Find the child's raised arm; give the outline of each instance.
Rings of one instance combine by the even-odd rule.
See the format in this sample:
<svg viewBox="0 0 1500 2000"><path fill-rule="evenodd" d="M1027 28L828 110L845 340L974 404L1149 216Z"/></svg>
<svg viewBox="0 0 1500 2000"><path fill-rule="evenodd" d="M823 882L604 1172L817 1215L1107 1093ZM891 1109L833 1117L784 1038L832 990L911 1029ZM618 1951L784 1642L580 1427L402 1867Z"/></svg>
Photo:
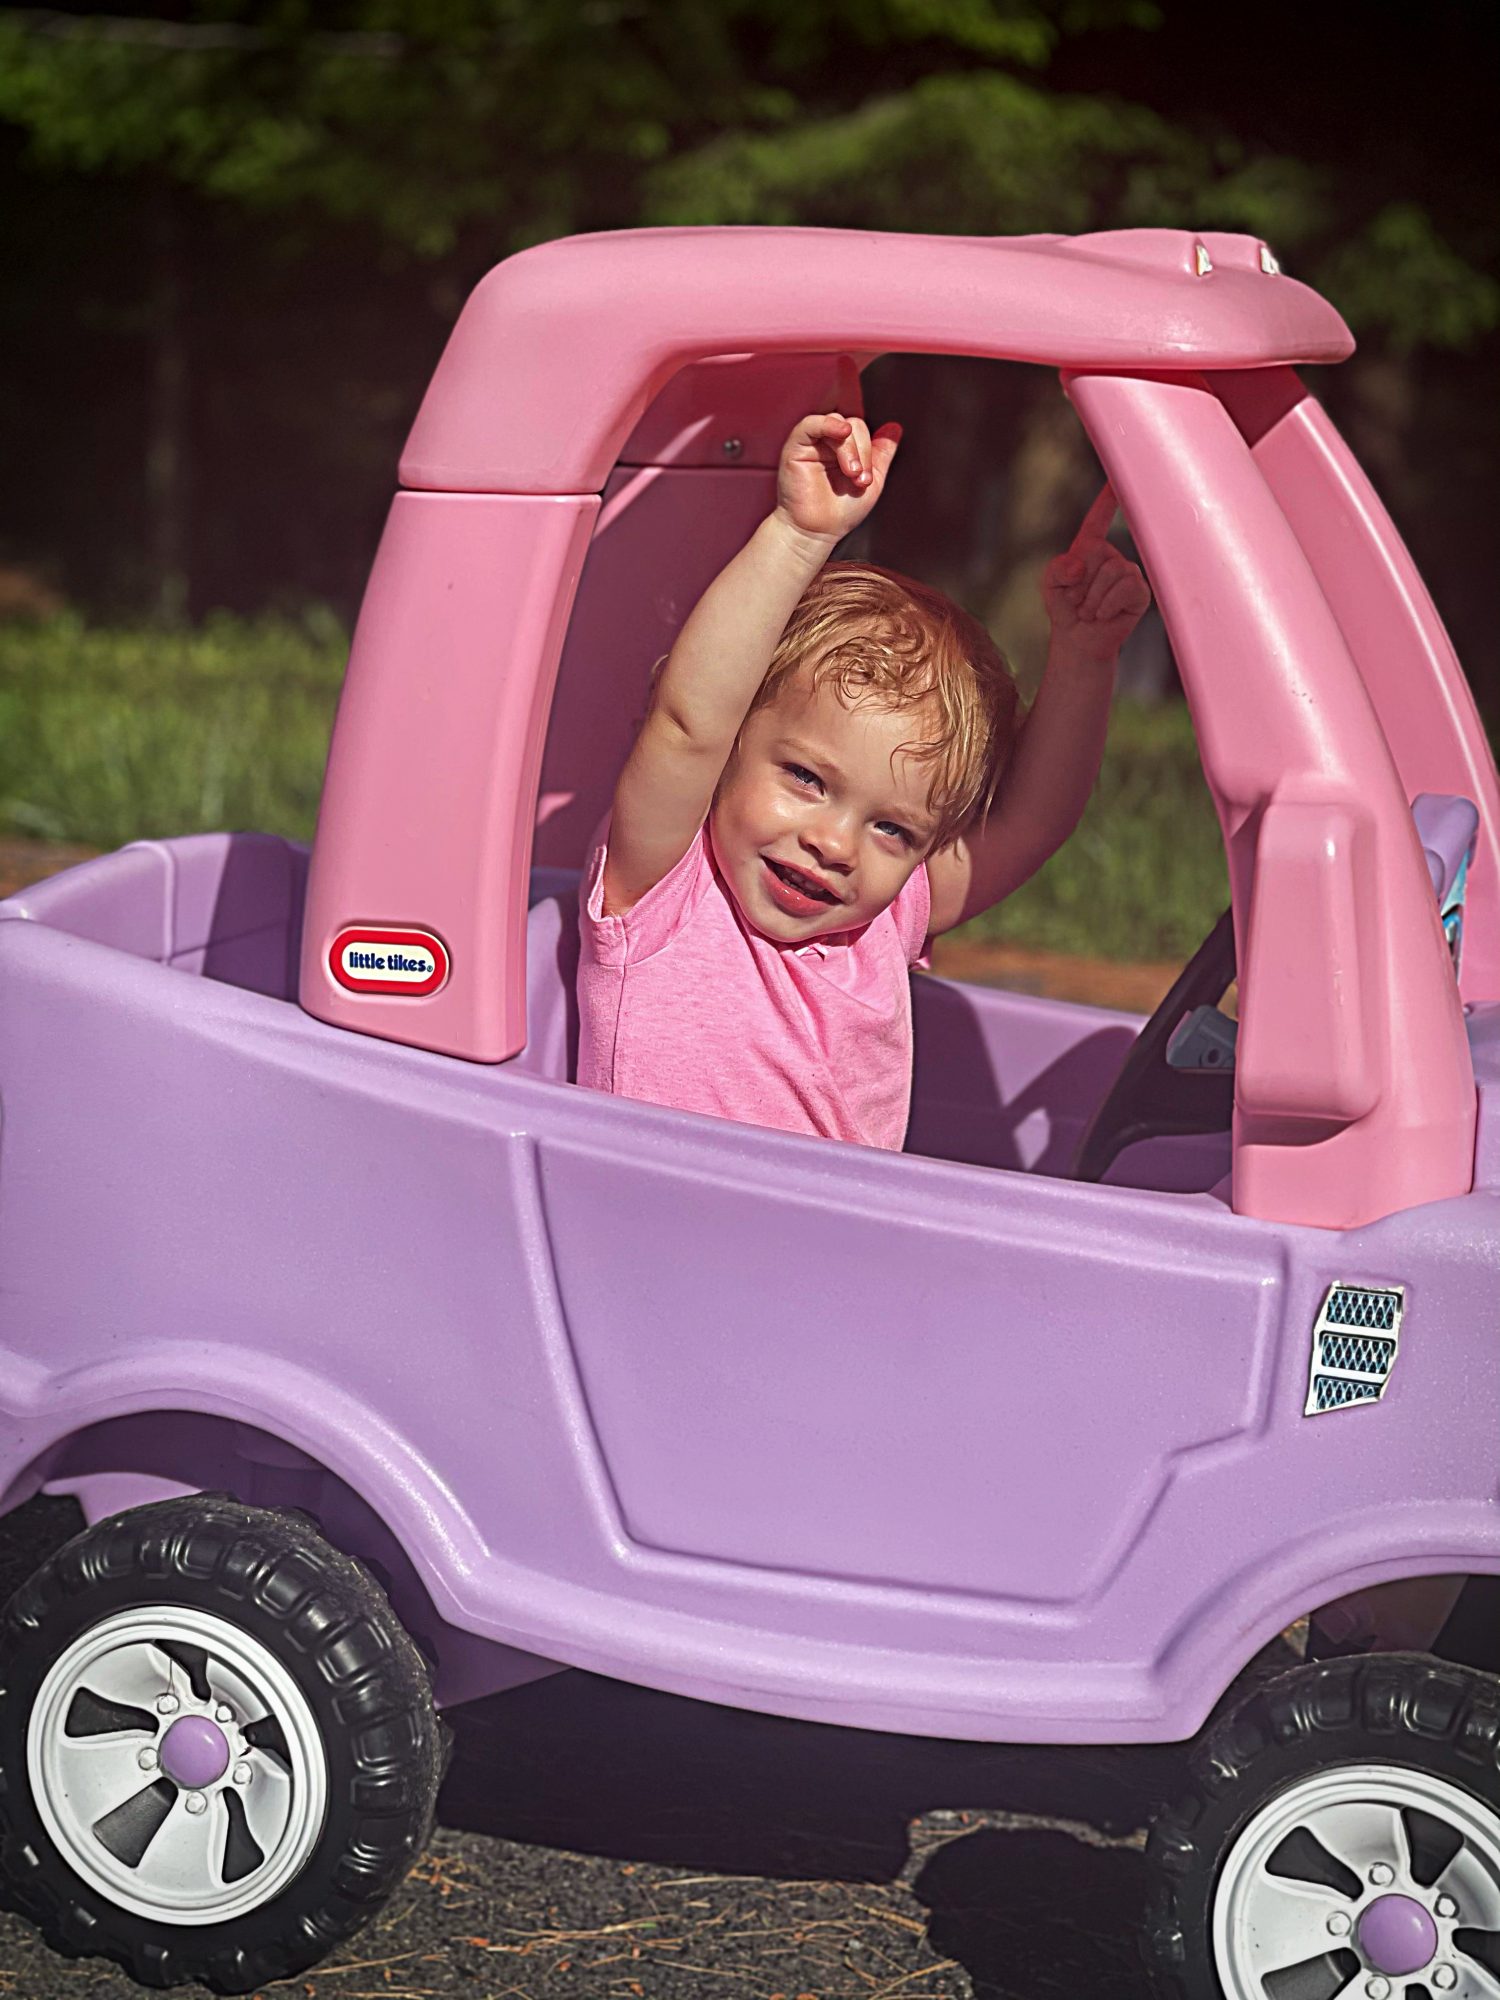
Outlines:
<svg viewBox="0 0 1500 2000"><path fill-rule="evenodd" d="M687 850L709 810L716 788L784 628L802 593L837 544L875 506L899 441L899 427L887 424L872 439L863 421L832 413L805 417L787 439L778 468L776 508L705 592L684 624L659 677L652 704L616 787L604 880L604 908L622 914L669 872Z"/></svg>
<svg viewBox="0 0 1500 2000"><path fill-rule="evenodd" d="M932 895L931 930L934 936L963 922L1003 899L1032 875L1075 829L1096 780L1102 758L1119 649L1151 602L1143 572L1105 540L1118 504L1108 485L1091 506L1068 552L1052 559L1043 574L1042 589L1052 628L1045 674L988 817L931 858L928 864Z"/></svg>

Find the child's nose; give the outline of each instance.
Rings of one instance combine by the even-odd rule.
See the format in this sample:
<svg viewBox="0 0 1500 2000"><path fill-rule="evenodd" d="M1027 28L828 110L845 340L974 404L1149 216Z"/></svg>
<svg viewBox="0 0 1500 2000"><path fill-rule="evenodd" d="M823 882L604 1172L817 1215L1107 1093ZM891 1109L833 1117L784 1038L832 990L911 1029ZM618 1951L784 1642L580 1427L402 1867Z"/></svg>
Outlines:
<svg viewBox="0 0 1500 2000"><path fill-rule="evenodd" d="M852 824L846 814L825 812L814 819L803 835L804 843L826 865L847 866L852 859L854 848L854 833Z"/></svg>

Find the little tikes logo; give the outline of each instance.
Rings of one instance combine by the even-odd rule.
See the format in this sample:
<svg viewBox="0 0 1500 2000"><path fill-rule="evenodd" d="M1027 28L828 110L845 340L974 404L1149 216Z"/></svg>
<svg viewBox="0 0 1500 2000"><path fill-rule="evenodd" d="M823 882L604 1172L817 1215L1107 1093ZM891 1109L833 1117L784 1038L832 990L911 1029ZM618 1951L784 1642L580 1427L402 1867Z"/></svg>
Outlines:
<svg viewBox="0 0 1500 2000"><path fill-rule="evenodd" d="M446 948L436 934L416 929L390 929L356 926L343 929L335 938L329 950L329 967L334 978L344 989L357 993L419 997L436 992L448 978L451 962Z"/></svg>

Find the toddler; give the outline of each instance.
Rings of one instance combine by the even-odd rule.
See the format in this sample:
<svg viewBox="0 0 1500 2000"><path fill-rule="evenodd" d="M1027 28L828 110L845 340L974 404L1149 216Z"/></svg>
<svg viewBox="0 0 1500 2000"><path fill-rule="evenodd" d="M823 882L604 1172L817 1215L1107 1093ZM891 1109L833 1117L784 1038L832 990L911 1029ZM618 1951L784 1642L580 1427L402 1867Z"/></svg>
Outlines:
<svg viewBox="0 0 1500 2000"><path fill-rule="evenodd" d="M827 562L832 550L876 505L899 443L900 429L817 413L796 426L780 455L775 509L695 605L667 659L586 873L580 903L580 1084L656 1103L892 1149L904 1143L913 1067L909 971L932 937L969 919L1023 883L1073 830L1099 770L1118 648L1150 602L1142 573L1104 540L1115 502L1106 488L1068 553L1050 562L1042 584L1052 628L1046 675L1024 727L1012 676L982 626L935 591L869 565Z"/></svg>

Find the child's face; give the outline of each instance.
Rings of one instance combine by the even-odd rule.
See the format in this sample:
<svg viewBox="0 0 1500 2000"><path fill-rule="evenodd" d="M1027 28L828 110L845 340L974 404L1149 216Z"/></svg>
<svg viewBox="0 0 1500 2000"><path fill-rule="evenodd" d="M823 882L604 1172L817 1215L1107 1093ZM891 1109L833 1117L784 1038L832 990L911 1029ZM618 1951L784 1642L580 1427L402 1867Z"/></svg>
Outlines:
<svg viewBox="0 0 1500 2000"><path fill-rule="evenodd" d="M928 715L873 706L849 708L832 686L810 688L793 680L778 699L749 716L719 788L710 817L717 862L743 915L763 936L791 944L864 925L890 905L929 850L936 825L929 794L932 765L905 747L928 740L934 723Z"/></svg>

